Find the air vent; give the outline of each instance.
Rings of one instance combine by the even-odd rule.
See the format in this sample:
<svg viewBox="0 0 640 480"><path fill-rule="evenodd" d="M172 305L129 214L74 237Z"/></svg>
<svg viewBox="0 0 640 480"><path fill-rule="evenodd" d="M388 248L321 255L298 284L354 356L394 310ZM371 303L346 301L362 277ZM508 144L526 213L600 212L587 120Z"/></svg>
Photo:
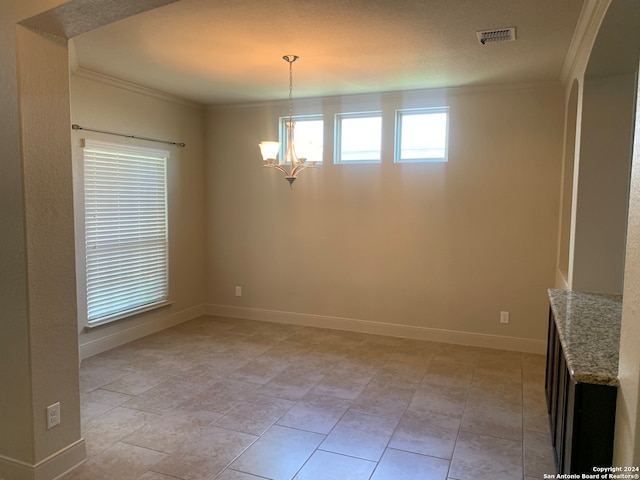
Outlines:
<svg viewBox="0 0 640 480"><path fill-rule="evenodd" d="M492 43L510 41L516 41L516 27L509 27L507 28L499 29L483 31L477 31L476 34L480 44L484 45L488 43Z"/></svg>

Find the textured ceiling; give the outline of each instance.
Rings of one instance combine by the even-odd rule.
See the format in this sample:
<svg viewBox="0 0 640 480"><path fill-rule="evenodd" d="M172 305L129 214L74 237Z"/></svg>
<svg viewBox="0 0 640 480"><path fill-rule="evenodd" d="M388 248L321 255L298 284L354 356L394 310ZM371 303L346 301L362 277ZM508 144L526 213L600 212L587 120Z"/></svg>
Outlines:
<svg viewBox="0 0 640 480"><path fill-rule="evenodd" d="M295 98L414 89L558 80L582 6L581 0L272 0L182 0L77 36L74 40L79 67L206 104L214 104L287 98L288 92L288 65L280 58L286 54L298 54L301 58L294 66L294 94ZM517 26L517 41L479 45L475 31Z"/></svg>
<svg viewBox="0 0 640 480"><path fill-rule="evenodd" d="M72 0L66 3L21 22L25 26L29 28L63 38L71 38L92 30L99 26L103 25L161 6L174 2L179 0L138 0L134 3L129 0Z"/></svg>

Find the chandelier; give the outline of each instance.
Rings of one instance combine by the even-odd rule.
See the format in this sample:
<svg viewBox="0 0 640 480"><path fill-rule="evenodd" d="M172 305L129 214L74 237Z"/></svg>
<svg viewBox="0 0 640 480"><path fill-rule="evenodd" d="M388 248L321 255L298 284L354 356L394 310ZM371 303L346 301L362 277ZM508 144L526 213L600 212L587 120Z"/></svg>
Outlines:
<svg viewBox="0 0 640 480"><path fill-rule="evenodd" d="M286 55L282 58L289 63L289 118L285 122L287 137L286 150L281 160L278 162L278 154L280 147L280 142L270 141L264 141L259 144L265 167L275 168L283 173L290 186L297 179L297 175L302 171L308 168L315 168L316 160L311 160L307 162L307 158L298 158L295 152L294 145L294 131L295 123L293 120L293 101L292 96L293 78L292 69L293 63L300 58L296 55Z"/></svg>

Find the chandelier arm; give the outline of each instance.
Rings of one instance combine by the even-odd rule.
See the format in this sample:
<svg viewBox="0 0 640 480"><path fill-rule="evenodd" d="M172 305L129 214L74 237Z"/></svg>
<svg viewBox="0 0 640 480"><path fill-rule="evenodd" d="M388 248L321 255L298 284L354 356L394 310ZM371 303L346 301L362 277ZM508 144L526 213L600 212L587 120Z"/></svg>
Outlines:
<svg viewBox="0 0 640 480"><path fill-rule="evenodd" d="M281 172L286 176L290 176L290 175L289 171L285 168L278 164L268 164L270 165L265 165L265 167L275 168Z"/></svg>
<svg viewBox="0 0 640 480"><path fill-rule="evenodd" d="M292 171L291 176L295 176L296 175L300 172L307 169L308 168L317 168L314 164L313 166L311 165L301 164L297 166Z"/></svg>

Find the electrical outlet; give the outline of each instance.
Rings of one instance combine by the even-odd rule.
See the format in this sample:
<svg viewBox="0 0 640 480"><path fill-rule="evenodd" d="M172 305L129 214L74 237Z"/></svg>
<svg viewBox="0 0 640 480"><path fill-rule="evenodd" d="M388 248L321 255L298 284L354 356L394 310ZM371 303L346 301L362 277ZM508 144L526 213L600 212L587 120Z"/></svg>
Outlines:
<svg viewBox="0 0 640 480"><path fill-rule="evenodd" d="M60 415L60 402L55 402L57 403L51 405L47 407L47 429L49 429L60 424L61 420Z"/></svg>
<svg viewBox="0 0 640 480"><path fill-rule="evenodd" d="M242 296L242 287L240 286L236 286L235 289L235 296L239 296L238 297Z"/></svg>
<svg viewBox="0 0 640 480"><path fill-rule="evenodd" d="M500 314L500 323L503 324L508 324L509 322L509 312L507 311L501 311Z"/></svg>

